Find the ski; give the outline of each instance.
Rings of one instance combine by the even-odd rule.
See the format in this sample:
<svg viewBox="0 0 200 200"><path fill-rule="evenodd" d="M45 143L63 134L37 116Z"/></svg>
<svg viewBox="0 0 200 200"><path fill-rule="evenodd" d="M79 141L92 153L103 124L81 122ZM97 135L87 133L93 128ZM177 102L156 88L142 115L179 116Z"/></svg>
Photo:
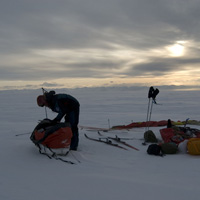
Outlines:
<svg viewBox="0 0 200 200"><path fill-rule="evenodd" d="M120 143L133 149L138 151L140 150L135 147L121 140L131 140L135 138L123 138L117 136L117 135L114 137L108 137L106 138L111 139ZM104 136L99 132L98 130L98 134L101 136Z"/></svg>
<svg viewBox="0 0 200 200"><path fill-rule="evenodd" d="M84 129L88 131L100 131L107 132L113 129L111 128L101 128L97 127L83 126L79 125L80 130L81 129Z"/></svg>
<svg viewBox="0 0 200 200"><path fill-rule="evenodd" d="M111 139L120 143L126 146L135 150L139 151L140 150L135 147L123 141L122 142L122 138L120 138L117 136L115 137L108 137L108 139Z"/></svg>
<svg viewBox="0 0 200 200"><path fill-rule="evenodd" d="M107 138L99 138L95 139L97 138L92 138L88 136L85 134L84 135L85 137L90 140L103 143L113 146L119 148L126 150L128 150L126 148L114 143L112 143L112 141Z"/></svg>
<svg viewBox="0 0 200 200"><path fill-rule="evenodd" d="M120 137L121 140L133 140L137 138L132 138L134 137L130 138L124 137L125 138ZM99 133L97 134L103 137L105 137L105 135L103 135L100 131L96 132ZM117 136L117 135L116 134L116 136Z"/></svg>

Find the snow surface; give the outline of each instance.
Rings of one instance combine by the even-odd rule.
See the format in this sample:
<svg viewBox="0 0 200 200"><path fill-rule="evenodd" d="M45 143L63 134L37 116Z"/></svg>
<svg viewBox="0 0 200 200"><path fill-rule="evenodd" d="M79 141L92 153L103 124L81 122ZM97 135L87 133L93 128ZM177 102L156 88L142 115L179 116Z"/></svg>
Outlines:
<svg viewBox="0 0 200 200"><path fill-rule="evenodd" d="M45 109L37 107L36 102L36 97L41 94L41 90L16 90L14 91L0 91L0 106L1 110L0 125L1 129L0 150L0 199L5 200L38 200L42 199L55 200L81 200L107 200L113 199L118 200L127 199L146 200L160 199L164 200L173 199L189 200L198 199L199 194L200 176L200 157L189 155L184 151L184 146L179 153L175 155L168 155L164 157L151 156L146 153L147 147L142 145L142 140L145 128L136 128L129 130L102 132L105 136L113 136L117 135L123 137L134 138L135 139L125 141L140 149L140 151L129 149L128 151L109 146L105 144L94 142L89 140L84 137L84 133L93 137L99 137L96 131L89 131L85 129L80 129L80 144L77 152L73 152L66 158L75 161L77 159L81 162L76 165L71 165L57 160L51 159L38 153L38 150L29 139L31 133L39 121L45 118ZM148 88L130 87L117 88L92 88L68 89L56 90L57 93L68 93L74 95L81 103L80 125L85 126L91 126L105 128L116 125L126 125L132 122L146 121L148 98L147 99ZM156 121L169 119L182 121L187 118L199 120L200 106L199 108L200 91L177 91L170 89L157 87L161 90L156 100L162 105L154 105L151 119ZM160 138L159 129L161 127L151 128L159 139ZM51 119L56 115L47 109L48 117ZM16 134L28 133L17 137ZM199 128L198 126L189 126Z"/></svg>

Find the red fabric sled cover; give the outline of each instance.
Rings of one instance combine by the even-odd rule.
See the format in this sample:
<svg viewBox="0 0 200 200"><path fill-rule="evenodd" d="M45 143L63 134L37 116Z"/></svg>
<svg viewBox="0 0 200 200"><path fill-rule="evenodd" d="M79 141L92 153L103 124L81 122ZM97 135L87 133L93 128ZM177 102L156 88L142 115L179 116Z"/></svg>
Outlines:
<svg viewBox="0 0 200 200"><path fill-rule="evenodd" d="M70 127L62 127L47 137L41 144L43 144L43 145L53 149L64 148L66 148L70 146L72 136L72 132ZM35 130L35 139L38 140L42 139L44 137L45 131L41 132Z"/></svg>
<svg viewBox="0 0 200 200"><path fill-rule="evenodd" d="M171 138L175 135L174 132L175 131L171 128L163 128L165 129L160 129L160 133L162 138L165 143L171 142Z"/></svg>
<svg viewBox="0 0 200 200"><path fill-rule="evenodd" d="M185 139L181 136L185 133L184 132L175 130L172 128L163 128L165 129L160 129L160 133L162 138L165 143L172 142L174 142L178 144L184 140Z"/></svg>

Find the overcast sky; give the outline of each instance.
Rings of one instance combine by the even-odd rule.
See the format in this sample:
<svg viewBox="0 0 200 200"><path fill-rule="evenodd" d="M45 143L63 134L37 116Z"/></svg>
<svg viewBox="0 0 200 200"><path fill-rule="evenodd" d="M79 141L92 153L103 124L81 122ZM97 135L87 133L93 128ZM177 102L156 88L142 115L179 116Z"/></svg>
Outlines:
<svg viewBox="0 0 200 200"><path fill-rule="evenodd" d="M123 84L146 85L196 85L200 86L200 19L200 4L199 0L0 0L0 89L25 87L29 88L44 86L52 86L74 87Z"/></svg>

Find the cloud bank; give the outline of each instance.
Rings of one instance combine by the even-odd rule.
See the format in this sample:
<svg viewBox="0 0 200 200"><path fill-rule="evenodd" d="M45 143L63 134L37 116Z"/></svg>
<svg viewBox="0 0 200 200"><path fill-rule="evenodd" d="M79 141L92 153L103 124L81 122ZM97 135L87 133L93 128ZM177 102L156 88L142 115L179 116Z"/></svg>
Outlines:
<svg viewBox="0 0 200 200"><path fill-rule="evenodd" d="M160 84L167 82L174 84L173 79L179 80L176 84L193 84L200 85L198 76L200 72L199 65L199 49L200 38L199 33L200 29L198 16L200 11L199 1L193 0L189 1L181 0L170 0L166 1L152 0L100 0L102 1L93 0L18 0L1 1L0 14L1 19L0 26L0 81L2 85L16 84L23 85L41 84L45 82L51 82L60 85L66 85L64 81L66 79L70 80L70 84L75 86L82 85L85 79L85 85L96 81L100 84L113 81L132 80L132 83L150 84L150 78L156 78ZM179 50L177 45L182 46ZM184 78L184 82L180 81Z"/></svg>

